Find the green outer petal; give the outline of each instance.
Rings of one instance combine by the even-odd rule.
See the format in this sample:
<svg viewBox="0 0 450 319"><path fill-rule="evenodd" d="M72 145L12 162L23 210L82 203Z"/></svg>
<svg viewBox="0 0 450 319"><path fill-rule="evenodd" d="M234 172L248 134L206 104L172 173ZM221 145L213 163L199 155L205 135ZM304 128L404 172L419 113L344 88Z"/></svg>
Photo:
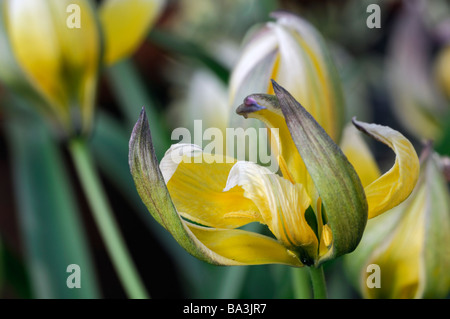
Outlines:
<svg viewBox="0 0 450 319"><path fill-rule="evenodd" d="M187 251L197 258L212 263L217 263L211 255L210 250L196 240L188 228L185 226L172 203L155 155L149 127L144 107L133 130L129 145L129 165L138 193L151 214L159 224L160 224L173 235L174 239Z"/></svg>
<svg viewBox="0 0 450 319"><path fill-rule="evenodd" d="M164 227L185 250L198 259L217 265L241 265L259 263L282 263L294 266L302 266L298 259L291 255L286 248L271 238L242 230L232 230L197 227L182 220L173 204L160 169L153 147L150 130L144 108L143 109L131 135L129 147L129 165L138 193L149 211L156 221ZM259 258L251 262L245 258L240 261L233 258L232 253L227 258L209 249L215 245L220 248L219 251L226 251L228 256L230 247L241 253L246 250ZM196 237L190 227L192 227L207 240L204 244ZM236 244L235 235L245 240L238 240L241 246L227 246L230 240ZM216 242L211 234L215 232L218 234ZM270 249L273 253L268 253Z"/></svg>
<svg viewBox="0 0 450 319"><path fill-rule="evenodd" d="M364 191L359 178L353 167L339 148L310 114L283 88L274 81L272 81L282 111L294 142L302 158L322 200L328 220L329 225L333 233L333 241L331 249L316 261L317 266L325 261L353 251L359 243L366 225L368 213L368 207Z"/></svg>

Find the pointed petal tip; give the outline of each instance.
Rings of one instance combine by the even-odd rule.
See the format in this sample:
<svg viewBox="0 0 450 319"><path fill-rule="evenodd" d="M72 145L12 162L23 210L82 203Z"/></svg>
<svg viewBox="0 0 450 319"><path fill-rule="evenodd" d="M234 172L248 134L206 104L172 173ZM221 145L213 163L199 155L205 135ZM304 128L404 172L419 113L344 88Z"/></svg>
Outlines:
<svg viewBox="0 0 450 319"><path fill-rule="evenodd" d="M141 111L139 117L140 118L146 118L146 111L145 106L142 106Z"/></svg>
<svg viewBox="0 0 450 319"><path fill-rule="evenodd" d="M132 130L129 142L129 164L131 169L133 164L132 159L135 155L134 152L139 152L139 148L141 143L141 139L143 138L151 143L152 143L151 138L150 128L148 122L145 107L143 106L140 113L139 117L136 122Z"/></svg>
<svg viewBox="0 0 450 319"><path fill-rule="evenodd" d="M368 123L362 122L357 120L356 117L357 116L353 116L351 122L352 120L352 124L360 131L364 133L369 136L371 136L373 137L371 133L366 129L365 124L369 124ZM375 136L374 138L376 139Z"/></svg>
<svg viewBox="0 0 450 319"><path fill-rule="evenodd" d="M275 91L282 92L283 90L283 88L273 79L271 79L271 81L274 91L277 92Z"/></svg>

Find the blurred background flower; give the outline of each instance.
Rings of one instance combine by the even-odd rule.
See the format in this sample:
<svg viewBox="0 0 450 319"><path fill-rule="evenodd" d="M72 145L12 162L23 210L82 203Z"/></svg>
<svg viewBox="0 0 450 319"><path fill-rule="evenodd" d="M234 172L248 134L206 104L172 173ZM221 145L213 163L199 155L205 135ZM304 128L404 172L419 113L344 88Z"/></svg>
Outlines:
<svg viewBox="0 0 450 319"><path fill-rule="evenodd" d="M430 147L423 152L421 168L421 175L414 192L408 200L378 218L369 221L361 243L355 251L346 257L349 275L366 298L398 299L427 298L444 298L450 293L450 276L448 272L450 265L450 250L448 246L441 243L448 242L450 234L450 195L443 169L442 160ZM367 283L368 278L372 273L366 270L370 264L377 264L380 268L381 272L379 288L370 287Z"/></svg>
<svg viewBox="0 0 450 319"><path fill-rule="evenodd" d="M70 3L90 3L85 15L91 12L98 25L92 27L91 40L98 31L103 41L96 43L104 57L88 72L97 82L91 89L85 121L73 121L80 115L66 114L76 131L90 132L89 147L114 212L115 217L145 286L153 298L177 297L288 298L301 296L286 267L275 265L232 267L213 267L191 257L152 219L136 192L127 161L129 136L143 105L147 112L157 157L161 159L171 143L171 130L175 127L192 127L195 118L205 121L203 128L226 125L243 98L230 91L231 71L248 49L248 44L257 31L281 22L270 16L271 12L285 10L300 16L320 32L336 64L336 74L342 79L344 116L338 130L355 115L362 120L389 126L407 135L419 151L422 147L421 140L430 137L432 132L442 132L434 147L437 153L450 155L447 80L448 40L445 21L449 14L449 3L444 0L429 1L422 5L422 40L415 39L414 50L396 56L408 60L426 53L425 62L406 69L414 73L398 75L409 62L400 61L391 68L387 62L410 37L397 31L411 6L407 1L393 0L297 1L291 0L211 1L166 0L163 6L160 1L75 0ZM6 73L34 62L38 55L21 63L3 62L5 57L17 59L3 35L0 39L0 143L0 256L0 296L7 298L44 298L127 297L112 265L79 184L68 154L40 118L22 101L29 90L12 95L12 82L5 77ZM35 103L69 83L70 76L53 78L55 59L49 59L27 72L26 82L37 94L30 98ZM324 265L330 298L359 298L363 296L343 274L342 262L337 260ZM35 25L35 32L24 34L29 37L45 27L59 36L41 40L29 47L48 58L57 52L44 44L52 38L59 43L68 43L67 31L52 27L56 20L30 20L27 26ZM83 270L83 290L69 290L65 285L67 266L74 258ZM389 169L393 161L393 153L380 143L368 143L381 173ZM369 29L366 24L368 4L378 4L381 9L381 28ZM410 98L410 109L423 100L426 120L410 119L417 111L396 111ZM67 51L67 69L76 72L79 60L71 58L84 47L81 43L75 51ZM53 11L45 13L65 23L70 13L64 9L59 16ZM52 90L40 88L47 82L33 80L37 76L50 79ZM136 4L139 14L125 9L123 2ZM64 95L53 97L53 103L66 103ZM124 25L130 23L130 29L141 30L132 37ZM18 33L20 20L8 21ZM437 118L443 124L429 126L430 119ZM8 1L2 0L0 6L4 12ZM296 33L283 25L288 36ZM170 273L170 276L154 276L153 273ZM25 1L14 0L14 7ZM105 14L116 9L108 19ZM12 30L1 29L1 35ZM393 84L399 78L404 84ZM229 100L233 93L237 102ZM147 21L138 23L138 16ZM55 8L67 2L59 1ZM117 46L111 44L120 37Z"/></svg>
<svg viewBox="0 0 450 319"><path fill-rule="evenodd" d="M438 142L444 133L445 123L450 111L450 103L446 90L446 75L450 70L446 60L448 41L450 41L450 29L445 30L441 28L440 40L438 36L439 25L449 22L449 11L443 15L447 20L433 16L435 8L427 2L413 0L404 5L395 22L389 42L386 60L386 75L389 85L389 90L393 105L393 109L399 120L406 129L417 138L431 139ZM445 11L449 8L441 8Z"/></svg>

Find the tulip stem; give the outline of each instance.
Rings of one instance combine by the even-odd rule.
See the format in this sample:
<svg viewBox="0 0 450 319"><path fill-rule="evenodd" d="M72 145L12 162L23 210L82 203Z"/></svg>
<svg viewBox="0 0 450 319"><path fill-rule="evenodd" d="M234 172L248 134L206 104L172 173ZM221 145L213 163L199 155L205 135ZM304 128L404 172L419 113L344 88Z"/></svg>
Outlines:
<svg viewBox="0 0 450 319"><path fill-rule="evenodd" d="M314 299L327 299L327 290L326 285L325 278L322 266L321 266L317 268L313 267L309 267L313 290Z"/></svg>
<svg viewBox="0 0 450 319"><path fill-rule="evenodd" d="M78 138L71 140L69 144L69 151L71 155L84 192L96 223L110 257L121 282L128 296L133 299L144 299L149 297L134 265L121 235L105 193L102 187L98 173L95 167L88 147L85 140Z"/></svg>
<svg viewBox="0 0 450 319"><path fill-rule="evenodd" d="M298 268L291 267L291 273L293 284L294 299L307 299L311 298L310 284L308 271L306 267Z"/></svg>

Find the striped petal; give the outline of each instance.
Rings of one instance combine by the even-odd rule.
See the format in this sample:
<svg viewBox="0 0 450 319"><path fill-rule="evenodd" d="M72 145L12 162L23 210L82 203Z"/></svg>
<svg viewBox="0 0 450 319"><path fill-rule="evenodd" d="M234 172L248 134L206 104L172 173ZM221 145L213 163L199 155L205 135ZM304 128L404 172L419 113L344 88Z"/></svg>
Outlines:
<svg viewBox="0 0 450 319"><path fill-rule="evenodd" d="M284 177L294 183L302 184L310 195L315 193L315 188L298 151L293 141L280 107L278 100L275 95L263 94L252 94L245 98L244 103L237 108L236 113L246 117L254 118L261 121L271 129L270 131L273 136L272 151L277 157L280 169Z"/></svg>
<svg viewBox="0 0 450 319"><path fill-rule="evenodd" d="M279 240L288 248L305 250L306 254L302 258L309 256L315 257L317 251L318 241L314 232L306 221L305 213L312 201L301 184L293 184L289 181L273 173L266 168L251 162L237 162L230 172L224 192L239 186L245 191L244 196L252 201L258 208L264 222L275 236Z"/></svg>

